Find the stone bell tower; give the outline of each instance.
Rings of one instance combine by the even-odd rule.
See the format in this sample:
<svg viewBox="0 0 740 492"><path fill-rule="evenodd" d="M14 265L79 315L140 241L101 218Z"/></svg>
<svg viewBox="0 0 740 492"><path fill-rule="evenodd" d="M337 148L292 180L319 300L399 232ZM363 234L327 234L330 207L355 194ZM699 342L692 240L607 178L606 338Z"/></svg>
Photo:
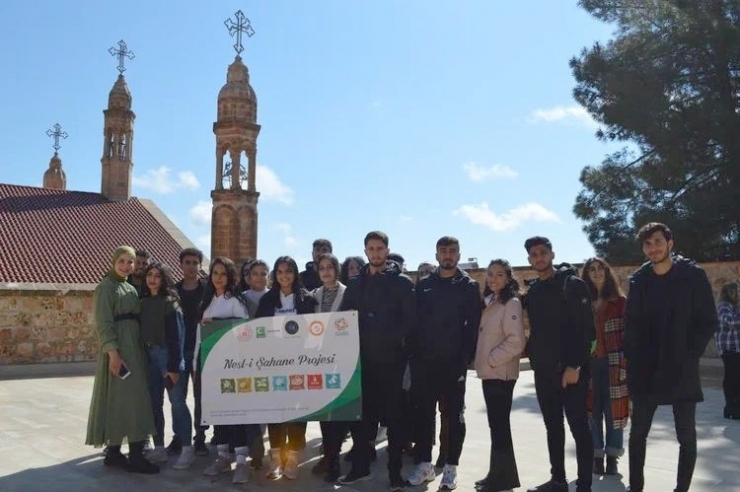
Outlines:
<svg viewBox="0 0 740 492"><path fill-rule="evenodd" d="M121 40L118 44L118 48L110 48L108 52L119 58L119 75L109 94L108 108L104 112L104 151L101 159L102 167L102 177L101 194L110 200L121 201L127 200L131 197L133 134L133 127L135 115L131 109L132 105L131 95L122 72L126 70L124 64L125 58L133 59L134 55L127 47L126 43Z"/></svg>
<svg viewBox="0 0 740 492"><path fill-rule="evenodd" d="M241 39L243 32L251 37L254 33L248 20L242 12L238 10L235 23L229 18L225 23L231 34L236 36L235 48L237 55L233 63L228 67L226 83L219 92L217 106L217 121L212 125L216 140L216 172L215 187L211 194L213 204L212 213L211 258L226 256L238 264L257 257L257 206L259 194L256 190L255 182L257 139L261 127L257 123L257 101L255 93L249 82L249 72L240 55L243 50Z"/></svg>

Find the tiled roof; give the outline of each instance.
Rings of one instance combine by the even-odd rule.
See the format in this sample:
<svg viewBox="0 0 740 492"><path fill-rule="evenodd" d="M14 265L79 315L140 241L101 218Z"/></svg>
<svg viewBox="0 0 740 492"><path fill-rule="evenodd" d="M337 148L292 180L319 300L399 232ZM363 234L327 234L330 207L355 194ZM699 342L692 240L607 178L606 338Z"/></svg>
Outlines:
<svg viewBox="0 0 740 492"><path fill-rule="evenodd" d="M179 251L190 244L181 245L172 235L173 224L163 224L163 214L150 202L132 198L126 201L110 201L98 193L57 190L0 183L0 283L96 284L109 269L113 251L119 244L150 251L155 259L167 263L179 279L182 274L179 265Z"/></svg>

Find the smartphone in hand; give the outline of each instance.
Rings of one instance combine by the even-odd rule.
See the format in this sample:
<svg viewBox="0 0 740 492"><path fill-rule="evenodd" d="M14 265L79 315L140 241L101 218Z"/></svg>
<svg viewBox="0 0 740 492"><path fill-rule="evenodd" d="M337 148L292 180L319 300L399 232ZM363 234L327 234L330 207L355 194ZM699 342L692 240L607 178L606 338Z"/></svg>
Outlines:
<svg viewBox="0 0 740 492"><path fill-rule="evenodd" d="M118 376L121 380L125 380L129 377L131 373L130 372L126 366L122 364L119 369Z"/></svg>

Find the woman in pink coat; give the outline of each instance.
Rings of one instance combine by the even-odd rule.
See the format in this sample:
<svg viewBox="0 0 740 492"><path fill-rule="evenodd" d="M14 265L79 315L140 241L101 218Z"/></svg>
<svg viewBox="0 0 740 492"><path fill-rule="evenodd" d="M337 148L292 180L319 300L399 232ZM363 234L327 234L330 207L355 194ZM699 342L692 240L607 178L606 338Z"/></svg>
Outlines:
<svg viewBox="0 0 740 492"><path fill-rule="evenodd" d="M512 489L520 486L510 427L510 415L513 397L513 390L519 374L519 359L525 344L525 338L522 317L522 308L519 296L519 285L512 275L512 269L508 261L497 259L488 264L486 287L484 291L484 304L474 365L478 376L482 381L483 392L486 405L491 441L489 472L486 477L476 483L476 487L482 490L493 492Z"/></svg>

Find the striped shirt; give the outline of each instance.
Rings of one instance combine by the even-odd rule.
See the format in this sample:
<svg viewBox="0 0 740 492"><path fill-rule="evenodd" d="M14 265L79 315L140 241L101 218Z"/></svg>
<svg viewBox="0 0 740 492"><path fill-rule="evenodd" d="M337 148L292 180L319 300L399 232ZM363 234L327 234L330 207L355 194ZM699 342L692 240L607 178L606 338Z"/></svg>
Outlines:
<svg viewBox="0 0 740 492"><path fill-rule="evenodd" d="M719 331L716 332L715 337L720 355L730 352L740 353L740 314L737 307L727 302L720 302L718 306L718 315L720 323Z"/></svg>

